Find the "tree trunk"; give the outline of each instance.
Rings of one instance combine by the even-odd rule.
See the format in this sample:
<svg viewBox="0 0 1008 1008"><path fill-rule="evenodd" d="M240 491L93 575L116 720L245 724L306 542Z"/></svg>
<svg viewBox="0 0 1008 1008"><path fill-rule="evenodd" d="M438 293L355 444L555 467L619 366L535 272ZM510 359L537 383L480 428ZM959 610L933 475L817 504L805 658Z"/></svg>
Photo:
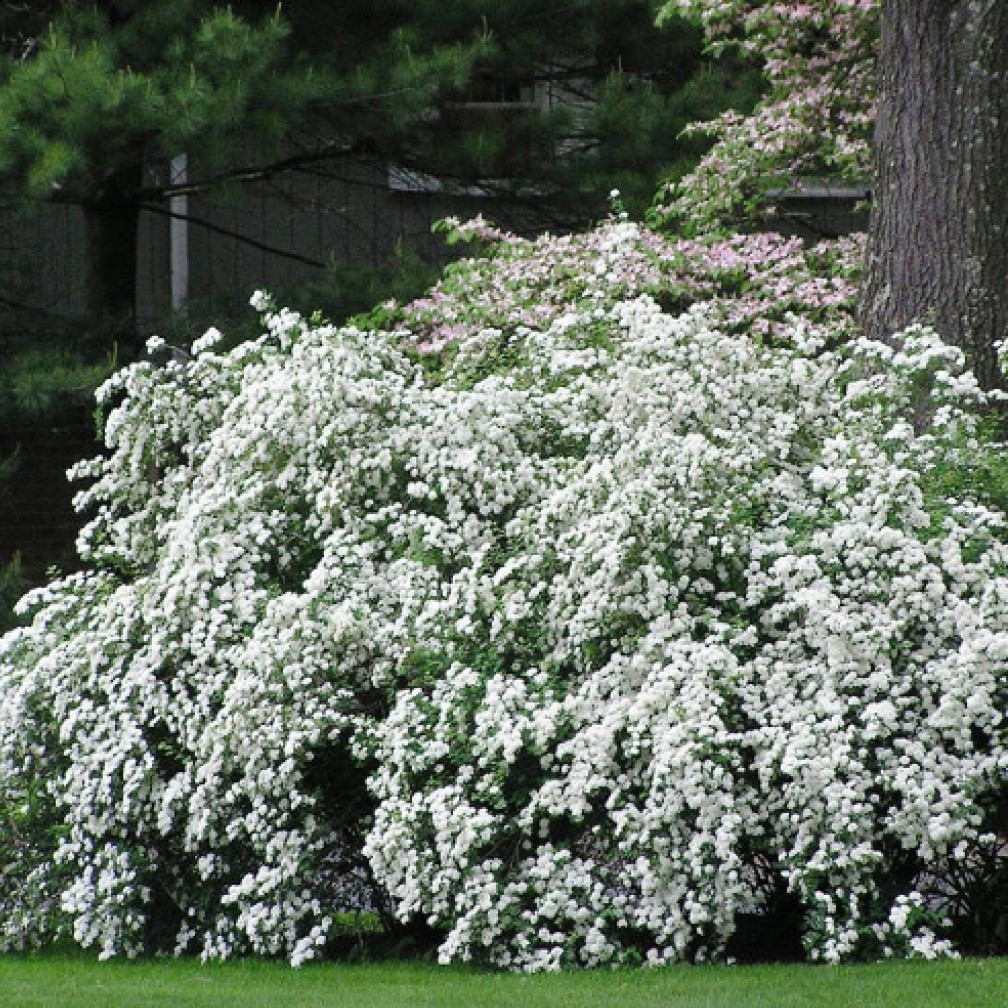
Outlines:
<svg viewBox="0 0 1008 1008"><path fill-rule="evenodd" d="M885 340L913 321L931 322L946 340L962 348L983 387L1005 386L993 344L1008 337L1008 0L883 0L875 154L875 179L863 303L863 322L868 335Z"/></svg>
<svg viewBox="0 0 1008 1008"><path fill-rule="evenodd" d="M108 177L93 198L83 204L85 220L87 253L86 304L90 322L108 338L116 343L121 354L128 359L136 358L141 348L136 326L137 227L139 214L134 195L141 181L142 167L137 164Z"/></svg>

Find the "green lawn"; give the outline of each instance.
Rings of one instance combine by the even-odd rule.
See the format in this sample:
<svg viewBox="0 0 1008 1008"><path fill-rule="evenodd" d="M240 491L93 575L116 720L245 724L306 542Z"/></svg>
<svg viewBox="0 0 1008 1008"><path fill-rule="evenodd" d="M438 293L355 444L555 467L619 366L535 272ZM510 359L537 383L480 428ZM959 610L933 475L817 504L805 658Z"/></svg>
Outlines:
<svg viewBox="0 0 1008 1008"><path fill-rule="evenodd" d="M680 967L532 976L507 975L415 964L369 965L312 965L296 971L283 965L251 961L203 966L193 961L99 963L77 956L0 956L0 1007L5 1008L291 1008L559 1008L802 1008L813 1005L831 1008L1004 1008L1008 1003L1008 959L935 963L898 963L843 967L784 966L738 967Z"/></svg>

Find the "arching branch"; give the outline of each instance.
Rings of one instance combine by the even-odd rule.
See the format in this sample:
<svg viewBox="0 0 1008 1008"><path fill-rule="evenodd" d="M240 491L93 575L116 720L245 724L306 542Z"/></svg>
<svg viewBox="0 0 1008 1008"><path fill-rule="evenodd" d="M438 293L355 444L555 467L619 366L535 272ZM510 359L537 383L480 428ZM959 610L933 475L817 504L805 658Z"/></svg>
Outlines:
<svg viewBox="0 0 1008 1008"><path fill-rule="evenodd" d="M326 269L326 263L293 251L264 243L201 217L175 212L156 204L139 202L139 209L159 215L192 223L214 233L231 238L241 243L276 256L301 262L320 269Z"/></svg>

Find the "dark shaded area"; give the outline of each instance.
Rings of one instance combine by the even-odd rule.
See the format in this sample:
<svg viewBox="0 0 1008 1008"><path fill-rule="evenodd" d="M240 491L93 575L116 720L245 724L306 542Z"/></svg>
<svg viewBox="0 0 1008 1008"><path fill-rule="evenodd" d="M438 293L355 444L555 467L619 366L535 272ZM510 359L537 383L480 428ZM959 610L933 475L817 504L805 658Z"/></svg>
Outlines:
<svg viewBox="0 0 1008 1008"><path fill-rule="evenodd" d="M74 544L80 521L72 506L72 498L77 489L66 479L66 470L75 462L98 453L99 447L95 437L93 417L90 408L79 403L65 403L33 422L5 424L0 429L0 459L14 459L0 501L0 567L19 556L22 575L27 583L41 583L52 566L68 571L76 568Z"/></svg>
<svg viewBox="0 0 1008 1008"><path fill-rule="evenodd" d="M805 909L798 897L791 893L779 892L772 897L763 913L737 914L735 931L726 946L726 955L744 964L765 963L789 963L805 961L805 952L802 942L802 931Z"/></svg>
<svg viewBox="0 0 1008 1008"><path fill-rule="evenodd" d="M335 934L326 944L326 957L348 962L370 962L392 960L416 960L435 961L438 947L445 937L445 932L431 927L421 918L404 925L394 922L382 931Z"/></svg>
<svg viewBox="0 0 1008 1008"><path fill-rule="evenodd" d="M951 936L956 946L964 955L983 956L1008 956L1008 780L1000 792L985 803L984 831L990 839L987 843L976 845L963 859L955 860L949 859L939 865L931 886L933 895L947 905L952 923Z"/></svg>

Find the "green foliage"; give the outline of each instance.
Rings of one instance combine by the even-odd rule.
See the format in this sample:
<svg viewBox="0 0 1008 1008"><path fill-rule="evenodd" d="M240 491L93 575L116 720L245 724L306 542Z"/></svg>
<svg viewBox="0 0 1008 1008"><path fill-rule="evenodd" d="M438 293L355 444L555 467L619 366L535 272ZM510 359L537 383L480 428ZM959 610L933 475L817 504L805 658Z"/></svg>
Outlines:
<svg viewBox="0 0 1008 1008"><path fill-rule="evenodd" d="M67 347L28 346L0 367L0 423L9 427L36 425L56 413L76 408L89 408L96 387L116 369L115 359L111 357L91 364Z"/></svg>
<svg viewBox="0 0 1008 1008"><path fill-rule="evenodd" d="M557 191L599 195L618 184L642 207L661 176L683 170L701 149L678 135L689 121L754 101L757 77L743 62L707 62L697 28L676 19L656 30L651 4L640 0L583 0L554 9L522 0L499 3L477 0L454 4L382 2L362 5L296 5L282 11L267 3L245 2L229 7L203 0L152 3L60 4L29 59L0 58L0 172L29 200L100 201L105 181L137 164L189 152L192 172L204 176L231 163L250 137L258 159L310 110L332 140L364 142L370 149L431 171L461 178L518 176L555 182ZM519 102L508 115L471 116L467 102ZM572 91L548 112L535 93L546 82ZM594 81L603 83L591 102L577 96ZM562 109L573 97L576 111Z"/></svg>
<svg viewBox="0 0 1008 1008"><path fill-rule="evenodd" d="M419 963L385 963L362 965L313 965L296 971L278 963L251 961L204 965L195 960L96 963L79 956L53 955L6 958L0 962L0 992L20 1008L143 1008L154 1002L215 1008L343 1008L348 1005L398 1008L409 1002L435 1008L510 1008L517 1003L530 1008L606 1008L617 1004L626 1008L710 1008L809 1008L824 1005L870 1005L874 1008L948 1008L953 1005L989 1008L999 1005L1008 979L1008 962L1001 960L905 964L894 963L826 969L797 966L726 967L699 966L644 970L609 970L526 976L490 974L470 968L448 968Z"/></svg>
<svg viewBox="0 0 1008 1008"><path fill-rule="evenodd" d="M231 163L250 138L259 158L307 111L329 112L342 140L380 133L385 144L395 137L401 144L443 90L463 88L472 55L480 49L472 22L462 36L443 43L424 38L400 11L398 17L364 21L356 4L343 32L339 12L329 12L321 37L330 45L324 57L306 52L305 37L316 26L300 17L297 49L291 42L291 27L278 9L250 2L233 7L201 0L103 5L63 4L54 14L31 59L0 61L0 175L12 181L29 200L101 201L103 182L136 165L189 152L192 172L206 174Z"/></svg>
<svg viewBox="0 0 1008 1008"><path fill-rule="evenodd" d="M573 179L580 177L579 189L602 193L619 188L626 208L635 217L640 217L651 203L659 181L679 178L693 166L710 145L708 140L684 133L688 125L700 119L711 118L728 109L751 110L764 86L757 67L729 52L715 59L704 56L698 34L684 21L671 21L652 40L663 59L641 64L645 54L630 52L637 62L621 59L602 83L586 122L587 146L571 158L566 170Z"/></svg>
<svg viewBox="0 0 1008 1008"><path fill-rule="evenodd" d="M623 192L629 211L639 215L648 206L660 179L677 177L693 166L710 143L682 135L686 126L698 118L713 117L728 108L750 109L759 96L763 80L753 63L728 52L713 60L704 55L700 30L683 19L667 19L660 31L654 27L652 5L640 0L594 3L588 0L554 9L523 2L489 4L478 1L465 5L488 24L487 47L460 97L468 101L530 100L549 94L536 112L468 123L448 115L434 133L436 148L426 154L434 170L465 177L510 174L548 184L549 198L559 204L589 200L600 210L605 193L615 187Z"/></svg>
<svg viewBox="0 0 1008 1008"><path fill-rule="evenodd" d="M16 554L10 562L0 565L0 633L3 633L17 625L18 621L14 613L14 605L28 586L22 571L20 555ZM3 475L0 471L0 490L2 490Z"/></svg>
<svg viewBox="0 0 1008 1008"><path fill-rule="evenodd" d="M278 15L253 24L224 7L193 0L120 6L112 10L80 4L64 4L53 18L33 58L17 61L5 58L0 66L0 174L19 183L27 199L99 199L102 180L145 159L170 156L191 149L209 167L230 156L237 138L252 134L265 141L280 139L292 115L324 96L327 81L285 50L288 30Z"/></svg>
<svg viewBox="0 0 1008 1008"><path fill-rule="evenodd" d="M381 311L381 303L393 299L400 303L411 301L434 283L441 271L439 267L400 247L392 261L382 266L374 267L367 264L350 264L331 268L325 279L302 286L289 303L320 312L322 316L336 323L374 311Z"/></svg>

